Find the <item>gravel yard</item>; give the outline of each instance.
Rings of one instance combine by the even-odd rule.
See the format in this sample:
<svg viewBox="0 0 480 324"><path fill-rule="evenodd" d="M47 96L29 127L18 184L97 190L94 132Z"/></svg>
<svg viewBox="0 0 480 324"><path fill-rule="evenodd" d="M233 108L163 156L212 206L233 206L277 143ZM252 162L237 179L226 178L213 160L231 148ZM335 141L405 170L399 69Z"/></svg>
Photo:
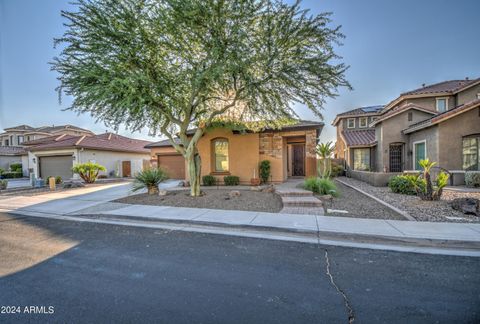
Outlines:
<svg viewBox="0 0 480 324"><path fill-rule="evenodd" d="M134 195L116 200L115 202L131 204L137 204L165 206L201 208L235 210L254 211L271 212L278 213L283 207L281 199L278 195L273 193L259 192L247 190L238 190L241 195L237 197L228 197L231 190L219 189L207 189L201 191L205 194L200 197L191 197L188 190L168 191L166 196L151 195L145 194Z"/></svg>
<svg viewBox="0 0 480 324"><path fill-rule="evenodd" d="M374 187L365 182L350 178L340 177L339 179L364 191L402 210L406 212L419 221L444 222L480 222L480 218L472 215L466 215L451 208L449 202L455 198L470 197L480 199L480 193L464 193L445 190L440 201L422 201L416 196L412 196L400 194L392 193L388 187Z"/></svg>
<svg viewBox="0 0 480 324"><path fill-rule="evenodd" d="M324 215L329 216L354 217L359 218L382 219L399 220L406 220L404 217L396 213L389 208L355 190L344 185L336 181L337 188L341 192L340 197L333 199L333 204L328 201L323 201L327 208L331 209L348 211L348 213L333 212L327 213Z"/></svg>

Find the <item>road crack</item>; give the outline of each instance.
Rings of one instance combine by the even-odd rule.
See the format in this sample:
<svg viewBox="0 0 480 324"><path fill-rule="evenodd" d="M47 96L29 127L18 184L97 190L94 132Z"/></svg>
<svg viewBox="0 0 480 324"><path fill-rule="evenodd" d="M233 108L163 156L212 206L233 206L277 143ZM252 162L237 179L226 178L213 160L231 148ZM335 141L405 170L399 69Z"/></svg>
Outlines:
<svg viewBox="0 0 480 324"><path fill-rule="evenodd" d="M355 318L353 309L348 298L343 290L339 288L339 287L336 283L332 274L330 270L330 262L327 249L325 249L326 274L329 278L332 285L343 298L344 300L344 304L346 308L348 315L348 323L350 324L354 322Z"/></svg>

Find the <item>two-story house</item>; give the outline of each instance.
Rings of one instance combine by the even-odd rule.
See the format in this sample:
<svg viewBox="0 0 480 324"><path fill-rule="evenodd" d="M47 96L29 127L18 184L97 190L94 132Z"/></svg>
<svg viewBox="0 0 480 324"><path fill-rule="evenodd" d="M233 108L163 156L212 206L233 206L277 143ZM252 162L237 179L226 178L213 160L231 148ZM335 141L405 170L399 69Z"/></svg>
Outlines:
<svg viewBox="0 0 480 324"><path fill-rule="evenodd" d="M438 83L403 93L384 107L368 125L369 137L371 145L370 152L370 170L378 172L402 172L406 170L419 170L418 160L426 158L436 161L440 167L453 171L458 170L480 170L480 79L451 80ZM344 128L338 127L348 112L338 115L334 122L337 127L337 144L345 135ZM352 161L348 155L344 156L338 155L344 158L348 167L354 170L365 170L364 163L355 163L355 156ZM357 155L362 158L361 154Z"/></svg>
<svg viewBox="0 0 480 324"><path fill-rule="evenodd" d="M349 167L358 170L369 171L373 169L374 165L376 141L375 138L375 129L371 125L379 115L380 111L385 107L382 104L376 106L362 107L351 110L337 115L332 125L336 127L337 133L337 139L335 147L335 157L344 160Z"/></svg>

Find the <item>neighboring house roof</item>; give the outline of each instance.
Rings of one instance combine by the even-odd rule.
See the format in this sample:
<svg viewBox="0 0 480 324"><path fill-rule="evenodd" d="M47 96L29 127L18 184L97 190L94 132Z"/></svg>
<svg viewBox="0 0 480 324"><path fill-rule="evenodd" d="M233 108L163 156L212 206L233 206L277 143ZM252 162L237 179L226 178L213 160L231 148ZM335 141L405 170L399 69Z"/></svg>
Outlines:
<svg viewBox="0 0 480 324"><path fill-rule="evenodd" d="M412 103L408 103L408 104L403 105L387 111L369 125L371 127L385 120L395 116L406 111L411 110L416 110L431 114L431 115L435 115L436 113L431 110L417 105Z"/></svg>
<svg viewBox="0 0 480 324"><path fill-rule="evenodd" d="M363 147L372 146L376 145L375 134L375 129L369 129L367 130L344 130L341 132L342 138L347 146L352 147Z"/></svg>
<svg viewBox="0 0 480 324"><path fill-rule="evenodd" d="M336 115L336 117L332 123L333 126L336 126L340 120L340 119L349 117L366 116L374 116L378 115L381 110L382 110L384 106L382 105L374 105L376 106L371 106L361 107L341 113Z"/></svg>
<svg viewBox="0 0 480 324"><path fill-rule="evenodd" d="M446 120L475 108L480 107L480 99L477 99L464 104L436 115L428 119L411 125L407 128L402 131L405 134L412 133L419 130L435 125Z"/></svg>
<svg viewBox="0 0 480 324"><path fill-rule="evenodd" d="M66 139L66 137L75 137L72 135L63 134L61 135L55 135L49 136L34 140L28 141L23 142L22 145L29 146L37 145L42 144L53 142L63 139Z"/></svg>
<svg viewBox="0 0 480 324"><path fill-rule="evenodd" d="M27 154L24 148L23 147L13 146L0 146L0 156L6 156L4 155L13 156L23 155Z"/></svg>
<svg viewBox="0 0 480 324"><path fill-rule="evenodd" d="M3 130L8 131L21 130L19 131L33 130L34 128L28 125L26 125L22 124L24 125L20 125L12 127L6 128Z"/></svg>
<svg viewBox="0 0 480 324"><path fill-rule="evenodd" d="M296 124L285 126L280 129L274 129L268 128L259 132L280 131L292 131L297 130L316 129L317 131L323 127L325 123L318 121L299 120ZM169 140L163 140L158 142L152 143L144 147L147 148L158 147L167 147L172 146ZM197 129L191 129L187 131L187 135L193 135ZM175 142L178 144L181 144L179 138L175 138Z"/></svg>
<svg viewBox="0 0 480 324"><path fill-rule="evenodd" d="M72 125L66 124L68 125L46 126L36 127L32 127L28 125L20 125L12 127L4 128L5 132L0 135L4 135L8 132L17 131L27 132L24 134L38 134L36 133L45 134L50 134L64 131L69 130L77 131L94 135L94 133L89 130L85 129Z"/></svg>
<svg viewBox="0 0 480 324"><path fill-rule="evenodd" d="M469 80L468 79L462 80L450 80L441 82L426 86L413 90L402 93L400 96L393 100L385 106L384 111L386 111L393 107L405 99L421 97L437 96L446 95L453 95L457 93L465 90L480 83L480 78Z"/></svg>
<svg viewBox="0 0 480 324"><path fill-rule="evenodd" d="M149 153L148 149L144 148L146 145L151 143L150 141L138 140L111 133L104 133L104 134L89 136L84 135L82 136L73 136L67 135L57 140L58 137L54 136L49 137L49 141L44 143L28 147L27 150L32 151L38 151L71 148L81 148L97 150L114 151L140 153Z"/></svg>

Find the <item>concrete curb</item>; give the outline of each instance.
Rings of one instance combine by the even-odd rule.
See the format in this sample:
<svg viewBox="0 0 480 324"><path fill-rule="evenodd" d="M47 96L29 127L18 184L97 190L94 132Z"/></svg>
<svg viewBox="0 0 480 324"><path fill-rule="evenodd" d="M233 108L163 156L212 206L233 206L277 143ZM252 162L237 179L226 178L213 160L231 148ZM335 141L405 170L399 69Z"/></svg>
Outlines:
<svg viewBox="0 0 480 324"><path fill-rule="evenodd" d="M407 213L401 210L370 194L362 190L343 181L338 179L334 180L337 181L348 187L357 191L378 202L388 208L392 210L410 221L417 221L416 219Z"/></svg>

